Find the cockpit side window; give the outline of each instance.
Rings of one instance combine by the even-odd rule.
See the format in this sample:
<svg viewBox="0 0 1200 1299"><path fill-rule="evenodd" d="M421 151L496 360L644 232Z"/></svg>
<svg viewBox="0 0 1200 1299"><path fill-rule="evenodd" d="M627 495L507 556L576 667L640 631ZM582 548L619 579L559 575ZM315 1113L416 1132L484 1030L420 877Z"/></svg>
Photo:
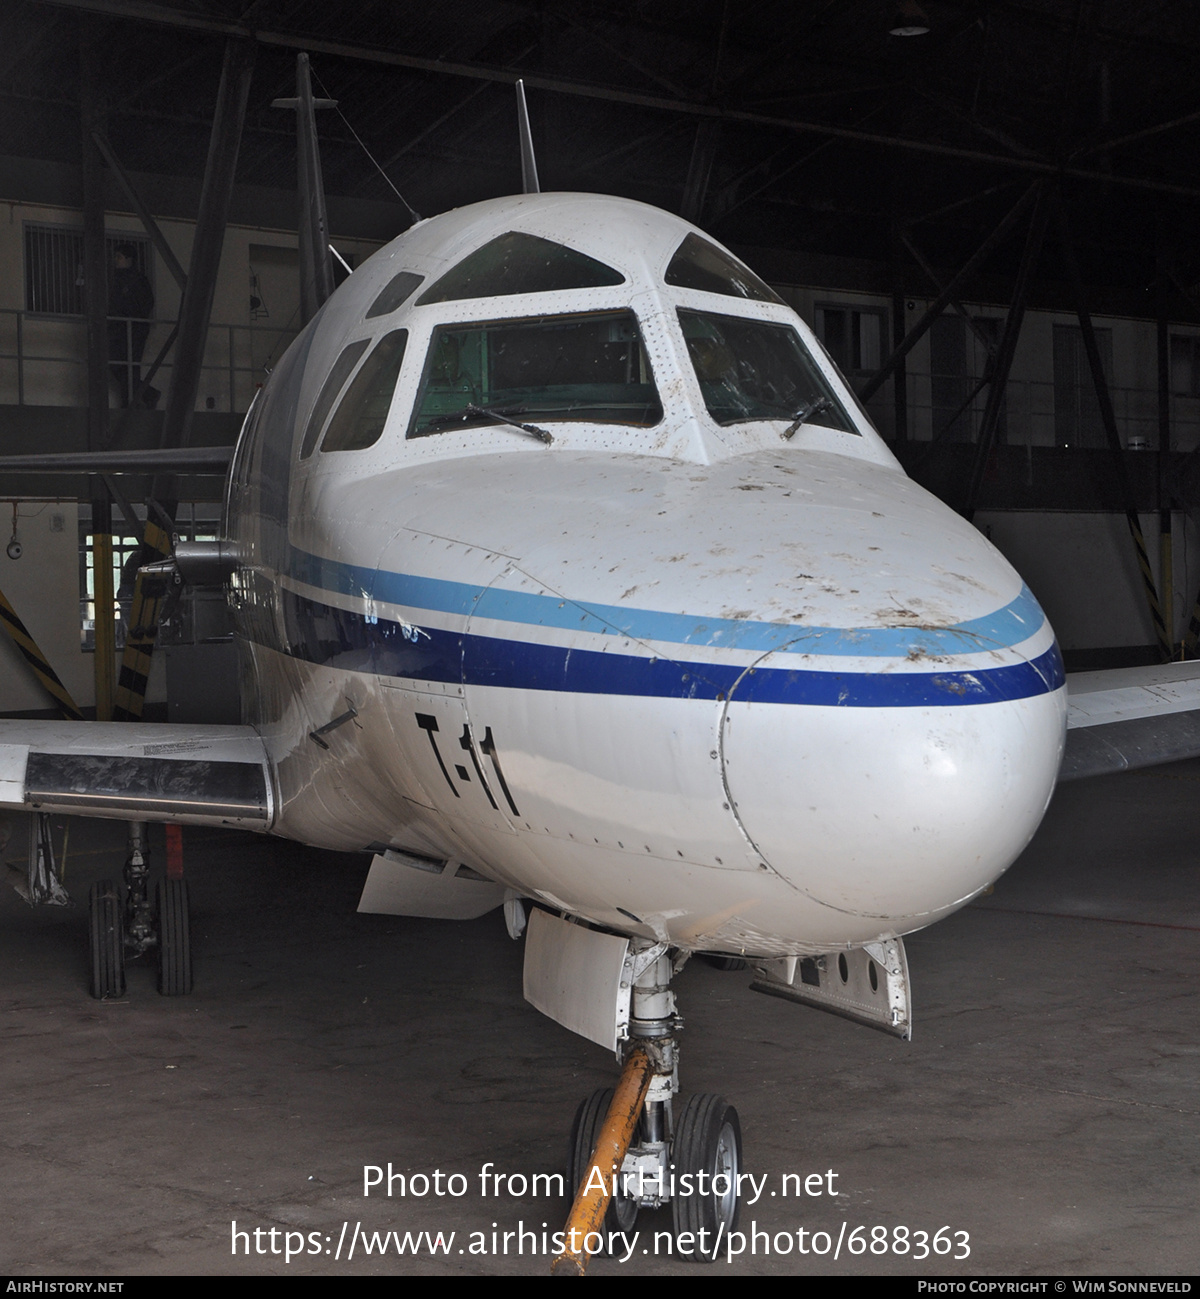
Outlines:
<svg viewBox="0 0 1200 1299"><path fill-rule="evenodd" d="M686 236L669 263L664 278L667 285L692 289L750 300L783 304L781 298L764 282L748 268L723 250L693 233Z"/></svg>
<svg viewBox="0 0 1200 1299"><path fill-rule="evenodd" d="M627 310L441 326L434 329L421 387L408 433L410 439L467 427L498 423L496 415L547 423L559 420L650 426L660 422L663 412L635 314Z"/></svg>
<svg viewBox="0 0 1200 1299"><path fill-rule="evenodd" d="M322 386L309 418L301 446L300 459L304 460L311 456L325 421L337 397L350 374L369 344L369 338L351 343L342 351Z"/></svg>
<svg viewBox="0 0 1200 1299"><path fill-rule="evenodd" d="M402 329L385 334L363 364L332 417L321 445L322 452L364 449L374 444L382 434L399 374L409 331Z"/></svg>
<svg viewBox="0 0 1200 1299"><path fill-rule="evenodd" d="M466 257L436 281L418 300L417 306L450 301L623 284L625 277L615 269L564 245L529 234L509 232L494 239Z"/></svg>
<svg viewBox="0 0 1200 1299"><path fill-rule="evenodd" d="M799 334L789 325L681 309L677 312L690 356L708 412L720 426L755 420L776 420L790 424L804 415L804 421L849 433L859 433L843 403L804 346Z"/></svg>
<svg viewBox="0 0 1200 1299"><path fill-rule="evenodd" d="M401 271L392 278L374 300L365 315L365 319L371 319L394 312L405 302L423 281L424 276L408 271Z"/></svg>

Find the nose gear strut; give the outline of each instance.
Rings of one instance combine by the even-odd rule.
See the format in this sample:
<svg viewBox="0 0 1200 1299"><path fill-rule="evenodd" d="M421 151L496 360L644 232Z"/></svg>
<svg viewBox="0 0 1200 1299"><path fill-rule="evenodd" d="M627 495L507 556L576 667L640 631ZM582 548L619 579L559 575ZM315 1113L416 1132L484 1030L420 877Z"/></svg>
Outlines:
<svg viewBox="0 0 1200 1299"><path fill-rule="evenodd" d="M713 1261L725 1237L735 1228L740 1205L741 1135L737 1112L717 1095L692 1096L676 1120L673 1099L678 1089L678 1033L682 1027L669 982L687 960L687 952L673 963L665 944L634 939L630 943L631 1002L621 1077L615 1092L600 1091L583 1101L576 1115L568 1164L575 1199L564 1230L564 1248L552 1265L553 1275L583 1275L593 1254L608 1252L633 1225L639 1208L671 1203L678 1254L697 1261Z"/></svg>

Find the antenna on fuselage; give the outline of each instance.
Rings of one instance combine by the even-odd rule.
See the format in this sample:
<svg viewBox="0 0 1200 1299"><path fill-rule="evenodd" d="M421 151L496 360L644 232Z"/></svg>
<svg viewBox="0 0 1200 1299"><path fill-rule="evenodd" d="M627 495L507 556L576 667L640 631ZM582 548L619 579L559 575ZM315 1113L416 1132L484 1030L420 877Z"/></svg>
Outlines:
<svg viewBox="0 0 1200 1299"><path fill-rule="evenodd" d="M295 98L280 98L272 101L272 107L295 109L297 118L299 217L301 324L307 324L334 290L333 268L329 250L329 231L315 120L315 109L336 107L337 100L313 98L308 54L300 53L297 57L296 81L297 93Z"/></svg>
<svg viewBox="0 0 1200 1299"><path fill-rule="evenodd" d="M516 83L523 193L540 193L540 188L523 81L519 78Z"/></svg>

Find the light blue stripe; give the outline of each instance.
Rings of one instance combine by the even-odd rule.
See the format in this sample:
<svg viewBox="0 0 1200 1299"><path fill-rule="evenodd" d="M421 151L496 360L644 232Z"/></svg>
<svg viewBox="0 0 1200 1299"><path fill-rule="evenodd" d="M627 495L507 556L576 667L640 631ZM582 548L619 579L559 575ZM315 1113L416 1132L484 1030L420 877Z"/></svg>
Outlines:
<svg viewBox="0 0 1200 1299"><path fill-rule="evenodd" d="M326 559L293 549L291 561L291 577L324 590L406 608L468 617L474 615L492 620L663 643L765 652L782 649L793 654L853 657L906 657L911 654L960 655L1013 646L1030 638L1044 625L1044 614L1026 585L1012 602L993 613L944 628L906 627L844 628L705 617L609 605L584 605L554 596L381 571Z"/></svg>

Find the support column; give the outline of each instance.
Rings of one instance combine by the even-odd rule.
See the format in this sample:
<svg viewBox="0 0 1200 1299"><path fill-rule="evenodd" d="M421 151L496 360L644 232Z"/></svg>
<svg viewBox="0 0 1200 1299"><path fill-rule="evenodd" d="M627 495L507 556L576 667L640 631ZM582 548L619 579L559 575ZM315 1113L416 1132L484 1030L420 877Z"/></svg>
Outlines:
<svg viewBox="0 0 1200 1299"><path fill-rule="evenodd" d="M1050 198L1045 182L1039 182L1037 198L1013 292L1013 298L994 360L966 504L962 513L967 520L972 519L976 509L986 467L998 426L1007 383L1024 316L1030 282L1037 265L1045 235L1049 216Z"/></svg>
<svg viewBox="0 0 1200 1299"><path fill-rule="evenodd" d="M1163 256L1160 250L1158 274L1156 278L1157 402L1158 432L1158 467L1157 486L1160 524L1160 582L1163 620L1174 658L1175 650L1174 635L1172 501L1167 487L1171 446L1169 325L1165 274L1162 267Z"/></svg>
<svg viewBox="0 0 1200 1299"><path fill-rule="evenodd" d="M893 373L894 393L894 440L898 443L908 442L908 397L905 359L901 357ZM894 348L898 348L904 339L906 312L906 298L899 281L899 268L894 266L895 285L892 295L892 335Z"/></svg>
<svg viewBox="0 0 1200 1299"><path fill-rule="evenodd" d="M98 96L99 77L96 61L100 24L87 16L81 16L79 30L81 149L83 206L83 288L87 350L87 387L88 401L87 444L89 450L105 450L108 441L109 365L107 334L107 302L108 298L105 226L103 161L92 139L92 132L101 128L103 119Z"/></svg>
<svg viewBox="0 0 1200 1299"><path fill-rule="evenodd" d="M1134 490L1128 471L1112 404L1078 263L1064 210L1060 205L1058 215L1062 248L1076 299L1076 311L1116 476L1124 498L1127 524L1134 545L1152 624L1162 660L1169 661L1172 656L1172 643L1164 620L1162 607L1148 557Z"/></svg>
<svg viewBox="0 0 1200 1299"><path fill-rule="evenodd" d="M252 42L230 39L226 44L192 252L180 312L179 332L160 445L165 447L188 446L233 185L256 49Z"/></svg>
<svg viewBox="0 0 1200 1299"><path fill-rule="evenodd" d="M97 479L97 487L91 500L92 522L94 621L94 669L96 720L112 721L115 689L115 623L112 532L112 505L107 492Z"/></svg>

